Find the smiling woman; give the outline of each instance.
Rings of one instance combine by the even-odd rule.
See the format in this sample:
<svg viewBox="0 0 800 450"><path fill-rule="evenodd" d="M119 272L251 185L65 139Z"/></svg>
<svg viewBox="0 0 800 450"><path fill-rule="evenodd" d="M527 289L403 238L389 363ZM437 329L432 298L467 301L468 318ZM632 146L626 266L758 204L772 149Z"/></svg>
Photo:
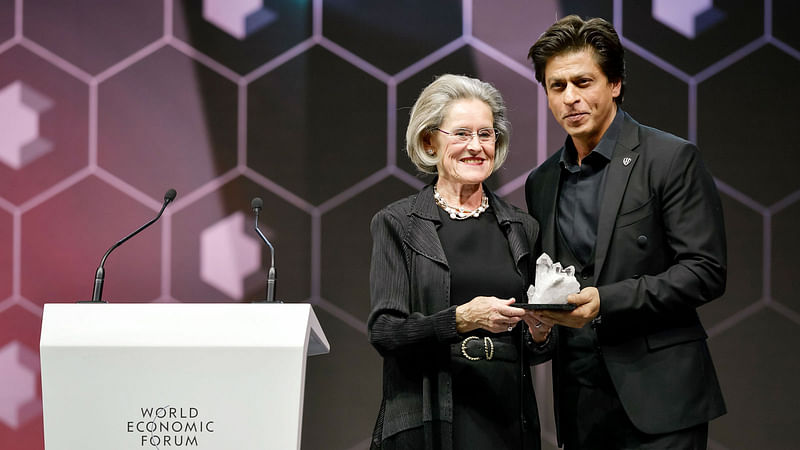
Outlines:
<svg viewBox="0 0 800 450"><path fill-rule="evenodd" d="M526 213L499 199L483 183L502 164L507 155L510 129L501 95L491 84L463 76L443 75L425 88L412 109L407 136L407 153L420 171L439 175L418 193L385 207L372 219L371 306L368 328L370 342L384 358L383 400L373 436L372 447L385 449L452 448L539 449L540 445L538 416L529 365L549 358L549 326L536 326L526 311L509 305L526 294L538 250L538 224Z"/></svg>

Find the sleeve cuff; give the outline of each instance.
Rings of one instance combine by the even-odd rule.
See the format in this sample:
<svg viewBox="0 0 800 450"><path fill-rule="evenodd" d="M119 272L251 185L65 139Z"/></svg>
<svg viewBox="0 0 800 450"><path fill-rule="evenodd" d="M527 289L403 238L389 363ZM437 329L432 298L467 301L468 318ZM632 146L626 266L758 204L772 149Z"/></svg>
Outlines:
<svg viewBox="0 0 800 450"><path fill-rule="evenodd" d="M434 315L434 328L437 339L441 342L452 342L458 340L459 336L457 331L456 320L456 306L450 306L452 307L439 312Z"/></svg>

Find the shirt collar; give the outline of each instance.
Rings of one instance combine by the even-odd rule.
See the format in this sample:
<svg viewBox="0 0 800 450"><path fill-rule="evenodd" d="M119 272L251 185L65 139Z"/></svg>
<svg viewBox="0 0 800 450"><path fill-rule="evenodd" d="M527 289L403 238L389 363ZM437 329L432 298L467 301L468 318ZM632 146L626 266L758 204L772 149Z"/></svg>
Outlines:
<svg viewBox="0 0 800 450"><path fill-rule="evenodd" d="M621 129L624 115L620 107L617 107L615 117L598 144L589 155L594 154L601 156L607 161L611 160ZM562 168L569 168L573 166L577 166L577 151L575 147L571 136L567 136L563 150L560 159L560 164Z"/></svg>

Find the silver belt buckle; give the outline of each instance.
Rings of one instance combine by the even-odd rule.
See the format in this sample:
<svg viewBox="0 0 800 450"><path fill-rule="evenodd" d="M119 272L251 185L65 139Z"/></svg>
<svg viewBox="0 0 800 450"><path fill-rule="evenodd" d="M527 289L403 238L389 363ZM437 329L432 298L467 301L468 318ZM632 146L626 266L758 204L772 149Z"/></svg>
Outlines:
<svg viewBox="0 0 800 450"><path fill-rule="evenodd" d="M483 337L484 352L485 360L492 360L494 353L494 345L492 339L489 337ZM461 351L464 357L472 361L476 361L482 359L480 355L478 356L470 356L467 352L467 343L472 340L478 340L479 338L475 336L469 336L462 341L461 346Z"/></svg>

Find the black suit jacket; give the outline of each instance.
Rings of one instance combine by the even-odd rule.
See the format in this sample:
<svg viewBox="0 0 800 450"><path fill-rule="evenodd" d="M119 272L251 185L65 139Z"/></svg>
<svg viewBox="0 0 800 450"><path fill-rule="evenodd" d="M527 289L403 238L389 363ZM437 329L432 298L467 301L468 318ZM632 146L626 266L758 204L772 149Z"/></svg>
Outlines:
<svg viewBox="0 0 800 450"><path fill-rule="evenodd" d="M624 113L622 129L607 170L602 196L595 247L595 281L599 291L601 323L596 327L601 354L623 406L634 425L643 432L654 434L673 431L706 422L727 412L706 342L707 336L696 312L696 308L722 295L726 278L726 244L720 199L712 178L702 162L697 148L691 143L664 132L641 125ZM556 217L562 148L528 176L526 184L526 198L529 211L540 224L543 250L556 259ZM562 369L557 351L554 363L554 382L557 424L559 420L559 373Z"/></svg>

